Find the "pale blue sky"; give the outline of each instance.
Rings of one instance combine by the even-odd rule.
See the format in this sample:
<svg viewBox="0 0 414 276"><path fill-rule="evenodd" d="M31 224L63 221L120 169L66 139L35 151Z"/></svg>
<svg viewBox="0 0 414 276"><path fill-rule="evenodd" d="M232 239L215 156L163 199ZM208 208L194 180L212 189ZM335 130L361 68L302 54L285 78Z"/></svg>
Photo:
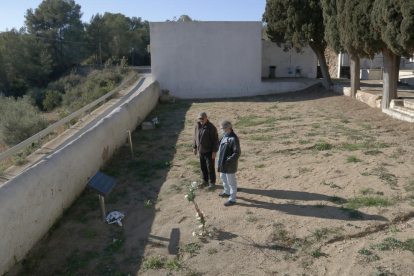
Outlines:
<svg viewBox="0 0 414 276"><path fill-rule="evenodd" d="M161 22L183 14L188 14L191 18L204 21L261 21L263 12L265 8L266 0L202 0L133 0L75 0L76 3L81 5L83 14L82 21L89 22L91 16L97 13L102 14L106 12L117 13L121 13L129 17L135 16L151 22ZM36 9L43 0L0 0L0 31L4 31L13 27L18 29L24 25L24 16L27 9L31 8Z"/></svg>

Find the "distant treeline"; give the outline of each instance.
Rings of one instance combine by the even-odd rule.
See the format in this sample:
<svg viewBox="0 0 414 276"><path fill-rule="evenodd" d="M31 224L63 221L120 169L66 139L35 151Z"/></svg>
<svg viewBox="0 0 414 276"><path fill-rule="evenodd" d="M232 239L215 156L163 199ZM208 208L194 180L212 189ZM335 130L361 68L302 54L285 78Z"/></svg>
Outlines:
<svg viewBox="0 0 414 276"><path fill-rule="evenodd" d="M129 18L122 14L114 14L107 12L103 15L99 14L93 15L88 24L81 21L82 14L81 7L72 0L45 0L35 10L28 9L25 15L25 26L19 30L15 29L0 33L0 93L9 96L20 97L26 94L29 89L36 87L46 87L48 83L57 79L65 72L78 65L100 64L100 49L103 63L110 59L116 64L124 57L130 65L150 65L150 57L146 47L150 44L149 22L138 17Z"/></svg>

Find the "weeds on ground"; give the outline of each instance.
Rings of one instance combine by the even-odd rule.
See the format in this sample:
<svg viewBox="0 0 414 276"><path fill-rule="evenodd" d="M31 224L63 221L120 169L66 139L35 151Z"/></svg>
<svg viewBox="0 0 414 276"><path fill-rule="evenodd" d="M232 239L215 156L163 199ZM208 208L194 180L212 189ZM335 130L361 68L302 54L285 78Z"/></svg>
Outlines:
<svg viewBox="0 0 414 276"><path fill-rule="evenodd" d="M381 151L376 149L374 150L369 150L364 152L365 155L369 155L376 156L380 154L380 153L384 153Z"/></svg>
<svg viewBox="0 0 414 276"><path fill-rule="evenodd" d="M386 237L388 238L384 238L382 242L378 244L377 243L377 248L382 251L393 249L400 249L410 251L414 254L414 239L412 238L408 238L407 240L403 241L396 239L392 237Z"/></svg>
<svg viewBox="0 0 414 276"><path fill-rule="evenodd" d="M324 238L328 238L329 236L330 235L335 237L338 234L344 230L342 227L338 227L340 228L327 228L315 229L312 235L312 236L316 238L317 241L319 241Z"/></svg>
<svg viewBox="0 0 414 276"><path fill-rule="evenodd" d="M311 170L305 167L300 167L299 166L298 171L300 174L305 173L310 171Z"/></svg>
<svg viewBox="0 0 414 276"><path fill-rule="evenodd" d="M321 184L324 185L329 185L330 188L340 188L340 187L332 182L328 183L327 184L325 180L322 180Z"/></svg>
<svg viewBox="0 0 414 276"><path fill-rule="evenodd" d="M250 137L251 140L258 141L269 141L273 140L273 137L271 136L254 136Z"/></svg>
<svg viewBox="0 0 414 276"><path fill-rule="evenodd" d="M365 189L361 189L360 192L361 194L366 195L372 194L374 191L372 188L363 188Z"/></svg>
<svg viewBox="0 0 414 276"><path fill-rule="evenodd" d="M215 249L210 249L207 251L207 255L213 255L217 253L218 251Z"/></svg>
<svg viewBox="0 0 414 276"><path fill-rule="evenodd" d="M283 116L285 117L280 117L279 120L284 120L288 121L296 119L295 117L287 116Z"/></svg>
<svg viewBox="0 0 414 276"><path fill-rule="evenodd" d="M339 203L343 201L344 200L340 197L336 196L333 196L330 198L331 202L335 203Z"/></svg>
<svg viewBox="0 0 414 276"><path fill-rule="evenodd" d="M372 255L372 252L370 250L363 248L359 248L358 251L359 254L366 255Z"/></svg>
<svg viewBox="0 0 414 276"><path fill-rule="evenodd" d="M363 145L357 144L342 143L342 145L341 143L342 149L350 151L355 151L363 147Z"/></svg>
<svg viewBox="0 0 414 276"><path fill-rule="evenodd" d="M271 117L267 118L264 120L256 120L261 118L259 117L254 115L250 115L245 117L237 116L237 122L235 125L236 128L242 126L247 126L247 127L251 126L255 126L263 124L271 124L275 122L275 118Z"/></svg>
<svg viewBox="0 0 414 276"><path fill-rule="evenodd" d="M201 249L201 245L200 245L196 243L190 243L186 245L183 249L181 247L180 250L186 252L186 253L190 253L191 257L192 257L196 254L199 249Z"/></svg>
<svg viewBox="0 0 414 276"><path fill-rule="evenodd" d="M403 187L405 191L409 192L414 191L414 181L412 180L410 180L408 184L409 185L407 185Z"/></svg>
<svg viewBox="0 0 414 276"><path fill-rule="evenodd" d="M249 218L248 216L246 220L249 222L253 222L253 223L258 221L258 218L254 216L249 216Z"/></svg>
<svg viewBox="0 0 414 276"><path fill-rule="evenodd" d="M376 271L374 272L373 276L393 276L396 275L383 267L376 267Z"/></svg>
<svg viewBox="0 0 414 276"><path fill-rule="evenodd" d="M146 261L143 264L143 271L146 271L150 269L154 270L159 269L165 266L165 257L161 256L157 256L159 257L151 257Z"/></svg>
<svg viewBox="0 0 414 276"><path fill-rule="evenodd" d="M349 200L349 201L346 207L346 208L355 210L361 207L366 207L379 206L381 207L388 206L392 205L392 202L388 201L387 199L375 197L354 197L350 199Z"/></svg>
<svg viewBox="0 0 414 276"><path fill-rule="evenodd" d="M347 162L350 163L355 163L360 162L362 161L354 156L350 156L347 158Z"/></svg>
<svg viewBox="0 0 414 276"><path fill-rule="evenodd" d="M193 160L188 161L186 164L189 165L198 167L199 165L199 161L193 159Z"/></svg>
<svg viewBox="0 0 414 276"><path fill-rule="evenodd" d="M323 255L323 254L320 249L314 249L316 250L312 250L309 254L311 256L315 258L317 258Z"/></svg>
<svg viewBox="0 0 414 276"><path fill-rule="evenodd" d="M315 150L321 151L328 150L332 149L332 145L331 144L327 142L322 142L324 143L316 143L315 146Z"/></svg>
<svg viewBox="0 0 414 276"><path fill-rule="evenodd" d="M397 183L397 179L395 175L387 172L380 172L378 175L378 177L379 179L384 180L392 187L398 186Z"/></svg>
<svg viewBox="0 0 414 276"><path fill-rule="evenodd" d="M399 231L396 225L393 225L390 230L391 233L395 233L399 232Z"/></svg>
<svg viewBox="0 0 414 276"><path fill-rule="evenodd" d="M170 270L179 271L181 268L182 267L178 259L172 259L168 260L165 264L166 268L168 268Z"/></svg>

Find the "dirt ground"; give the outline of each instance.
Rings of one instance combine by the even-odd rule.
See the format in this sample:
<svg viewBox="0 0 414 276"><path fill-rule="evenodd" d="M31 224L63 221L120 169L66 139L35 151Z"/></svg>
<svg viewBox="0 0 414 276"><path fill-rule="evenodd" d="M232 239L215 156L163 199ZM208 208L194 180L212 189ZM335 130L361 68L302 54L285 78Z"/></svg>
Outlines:
<svg viewBox="0 0 414 276"><path fill-rule="evenodd" d="M102 224L97 196L85 191L26 257L6 275L278 275L414 275L414 192L413 157L414 125L396 120L356 100L327 91L320 91L220 100L177 101L173 104L157 106L146 120L157 117L161 123L157 129L149 131L138 130L133 133L134 157L132 161L128 146L121 147L101 171L118 180L106 203L107 212L116 210L125 214L123 226ZM220 181L215 191L197 190L196 202L206 216L206 225L212 236L202 237L193 236L192 232L198 230L194 206L184 198L192 181L200 181L198 158L192 154L193 131L200 111L207 112L210 121L217 126L222 119L230 119L241 142L242 153L239 162L237 204L230 207L223 206L225 199L217 196L223 189Z"/></svg>

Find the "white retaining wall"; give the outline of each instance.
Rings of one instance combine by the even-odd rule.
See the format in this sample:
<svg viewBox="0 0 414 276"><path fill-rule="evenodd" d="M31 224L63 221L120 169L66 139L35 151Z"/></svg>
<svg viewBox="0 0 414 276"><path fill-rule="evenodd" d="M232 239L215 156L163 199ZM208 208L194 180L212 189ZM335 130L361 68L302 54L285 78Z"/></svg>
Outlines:
<svg viewBox="0 0 414 276"><path fill-rule="evenodd" d="M287 52L284 52L282 47L278 47L276 43L266 40L262 40L262 54L261 77L265 78L269 78L269 66L276 66L276 77L295 77L295 68L300 67L302 77L313 78L315 79L317 74L317 59L316 55L309 46L302 49L301 53L297 53L296 50L292 49Z"/></svg>
<svg viewBox="0 0 414 276"><path fill-rule="evenodd" d="M159 84L155 81L137 95L131 98L70 144L20 174L0 187L0 275L6 272L15 264L15 260L20 261L41 237L45 235L54 223L62 214L64 208L68 208L84 189L86 183L112 155L115 151L125 143L127 135L127 129L134 130L153 109L157 102L159 95Z"/></svg>
<svg viewBox="0 0 414 276"><path fill-rule="evenodd" d="M314 84L305 82L300 83L292 82L262 82L262 55L261 22L205 22L198 21L194 22L150 22L151 42L151 67L153 80L158 81L162 90L168 89L171 96L182 98L216 98L246 96L288 92L304 89Z"/></svg>

